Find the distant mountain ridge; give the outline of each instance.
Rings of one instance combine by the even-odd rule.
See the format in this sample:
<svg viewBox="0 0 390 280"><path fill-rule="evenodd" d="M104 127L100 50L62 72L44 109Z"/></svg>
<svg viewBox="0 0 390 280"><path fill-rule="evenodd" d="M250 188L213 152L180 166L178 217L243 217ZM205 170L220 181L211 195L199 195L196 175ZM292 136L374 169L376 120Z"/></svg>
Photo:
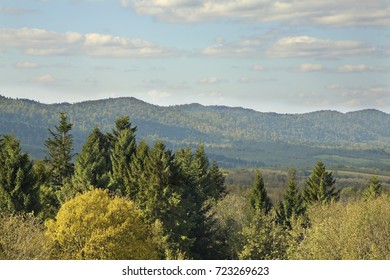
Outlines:
<svg viewBox="0 0 390 280"><path fill-rule="evenodd" d="M43 157L44 140L49 136L47 130L57 124L60 112L66 112L74 125L73 130L76 151L80 150L87 136L96 125L103 131L110 131L113 127L116 118L123 115L130 116L132 123L138 127L137 139L145 138L150 142L159 139L163 139L172 150L184 146L195 146L201 141L205 144L207 153L223 166L231 167L248 166L286 166L290 165L305 166L320 158L325 159L332 164L361 167L367 166L383 169L390 168L390 115L374 109L370 109L346 113L334 111L319 111L301 114L264 113L238 107L214 106L204 106L197 103L164 107L150 104L132 97L114 98L76 103L45 104L25 99L13 99L0 96L0 134L14 133L21 141L23 146L34 157Z"/></svg>

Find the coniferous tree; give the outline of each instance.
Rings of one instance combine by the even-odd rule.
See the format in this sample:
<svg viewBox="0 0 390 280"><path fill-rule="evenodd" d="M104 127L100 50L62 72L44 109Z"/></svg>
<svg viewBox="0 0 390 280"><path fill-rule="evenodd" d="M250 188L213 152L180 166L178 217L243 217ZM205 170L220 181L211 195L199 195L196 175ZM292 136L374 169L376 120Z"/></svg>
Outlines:
<svg viewBox="0 0 390 280"><path fill-rule="evenodd" d="M109 143L107 138L96 126L88 137L82 149L82 152L78 155L75 166L75 172L72 178L72 185L76 192L84 192L93 188L107 188L110 180L109 174L111 166Z"/></svg>
<svg viewBox="0 0 390 280"><path fill-rule="evenodd" d="M187 222L182 203L182 194L183 190L180 172L171 151L166 149L165 145L158 140L149 151L145 161L144 171L139 180L139 191L137 197L137 201L138 205L145 215L150 224L159 221L162 225L166 248L164 254L174 255L188 252L189 241L186 235L182 230L183 224Z"/></svg>
<svg viewBox="0 0 390 280"><path fill-rule="evenodd" d="M190 178L193 184L186 185L185 192L185 197L189 198L189 203L186 205L192 205L189 214L189 219L192 223L192 229L189 235L194 241L191 251L191 257L195 259L217 259L222 258L225 253L222 245L223 241L216 228L216 221L210 211L212 204L221 197L224 186L224 179L215 163L211 167L205 152L204 145L201 143L197 148L194 154L190 156L190 150L185 151L186 165L184 174L186 178Z"/></svg>
<svg viewBox="0 0 390 280"><path fill-rule="evenodd" d="M64 112L60 113L60 118L59 125L55 127L55 131L49 130L51 137L45 141L45 145L47 149L48 157L45 159L50 169L50 184L56 187L61 187L65 182L65 180L69 181L73 173L74 169L74 165L72 161L73 155L73 136L70 132L72 128L72 124L68 122L67 116Z"/></svg>
<svg viewBox="0 0 390 280"><path fill-rule="evenodd" d="M209 196L213 198L215 201L219 200L225 196L226 195L225 180L225 179L216 162L214 161L209 169L210 185Z"/></svg>
<svg viewBox="0 0 390 280"><path fill-rule="evenodd" d="M128 187L127 185L125 191L127 196L131 199L137 202L140 189L140 181L143 180L144 175L145 165L146 164L149 151L149 147L144 139L137 145L136 151L132 158L130 165Z"/></svg>
<svg viewBox="0 0 390 280"><path fill-rule="evenodd" d="M120 117L115 121L116 128L113 132L113 134L109 136L111 148L111 155L110 155L112 167L112 171L110 174L110 189L122 195L128 195L132 199L137 191L132 189L130 184L131 182L130 175L130 166L132 158L136 151L136 141L135 137L136 127L132 127L129 117Z"/></svg>
<svg viewBox="0 0 390 280"><path fill-rule="evenodd" d="M250 200L250 203L255 212L255 214L268 214L272 207L272 203L266 191L262 175L260 171L256 172L256 177L252 188Z"/></svg>
<svg viewBox="0 0 390 280"><path fill-rule="evenodd" d="M313 170L311 175L308 179L302 193L303 198L307 204L311 204L317 202L324 203L328 203L335 200L336 202L340 196L340 191L335 189L335 180L333 177L332 172L327 172L324 163L321 161L319 161Z"/></svg>
<svg viewBox="0 0 390 280"><path fill-rule="evenodd" d="M369 199L376 198L379 196L380 196L382 190L382 186L380 182L379 181L377 176L373 176L370 180L370 184L365 188L364 193L363 195L366 200Z"/></svg>
<svg viewBox="0 0 390 280"><path fill-rule="evenodd" d="M306 209L305 208L303 200L300 194L296 184L296 169L289 169L289 176L287 188L282 201L279 204L277 211L277 218L279 223L286 227L290 229L291 227L290 219L293 217L297 217L304 214Z"/></svg>
<svg viewBox="0 0 390 280"><path fill-rule="evenodd" d="M23 154L20 145L19 141L16 140L14 135L5 135L3 139L0 140L0 211L21 212L29 212L37 209L37 192L35 187L35 178L33 172L33 166L29 158L28 154Z"/></svg>

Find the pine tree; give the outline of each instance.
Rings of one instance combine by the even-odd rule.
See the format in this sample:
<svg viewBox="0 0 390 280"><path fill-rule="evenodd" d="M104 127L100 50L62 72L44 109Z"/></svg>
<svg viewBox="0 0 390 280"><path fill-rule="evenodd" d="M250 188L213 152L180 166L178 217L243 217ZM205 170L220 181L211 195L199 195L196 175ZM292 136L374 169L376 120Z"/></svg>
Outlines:
<svg viewBox="0 0 390 280"><path fill-rule="evenodd" d="M380 196L382 190L382 186L380 182L379 181L377 176L373 176L370 180L370 184L365 188L364 193L363 195L366 200L376 198L379 196Z"/></svg>
<svg viewBox="0 0 390 280"><path fill-rule="evenodd" d="M55 126L55 131L49 130L49 132L52 138L48 138L45 142L45 145L47 149L48 157L46 161L50 168L50 182L53 186L57 187L61 187L65 181L70 179L73 173L74 168L74 164L72 163L73 153L73 136L70 132L72 128L72 124L68 122L66 114L62 112L60 115L60 121L58 126Z"/></svg>
<svg viewBox="0 0 390 280"><path fill-rule="evenodd" d="M135 137L136 127L132 127L129 117L121 117L116 120L116 130L113 130L113 134L109 136L111 148L111 157L112 171L110 174L110 184L109 188L121 195L127 195L132 199L137 191L131 189L130 168L132 158L136 151L136 141Z"/></svg>
<svg viewBox="0 0 390 280"><path fill-rule="evenodd" d="M303 198L307 204L311 204L317 202L324 203L328 203L332 201L337 201L340 196L340 191L335 189L335 180L333 177L332 172L327 172L324 163L321 161L319 161L313 170L311 175L308 179L302 193Z"/></svg>
<svg viewBox="0 0 390 280"><path fill-rule="evenodd" d="M111 164L109 146L109 142L106 136L96 127L95 127L92 132L88 137L82 149L82 152L78 155L75 166L75 172L72 181L73 188L78 192L84 192L93 188L107 188L110 180L109 173L111 169Z"/></svg>
<svg viewBox="0 0 390 280"><path fill-rule="evenodd" d="M260 171L256 172L256 177L252 188L250 200L250 203L255 212L255 214L268 214L272 207L272 203L270 199L267 194L264 183L262 175Z"/></svg>
<svg viewBox="0 0 390 280"><path fill-rule="evenodd" d="M277 210L277 219L279 223L290 229L291 227L290 219L293 217L297 217L304 214L306 210L304 205L303 200L298 190L296 183L296 169L289 169L289 176L287 188L282 201L280 203Z"/></svg>
<svg viewBox="0 0 390 280"><path fill-rule="evenodd" d="M20 145L19 141L16 140L14 135L5 135L3 139L0 140L0 212L3 211L29 212L37 209L37 192L35 187L34 189L35 179L33 172L33 166L29 158L28 154L23 154Z"/></svg>

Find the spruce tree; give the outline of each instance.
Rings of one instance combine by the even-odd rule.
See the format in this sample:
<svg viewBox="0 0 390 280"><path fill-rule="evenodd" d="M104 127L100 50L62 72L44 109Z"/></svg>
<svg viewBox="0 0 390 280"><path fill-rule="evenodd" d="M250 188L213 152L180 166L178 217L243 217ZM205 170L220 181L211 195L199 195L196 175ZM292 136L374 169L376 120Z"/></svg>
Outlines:
<svg viewBox="0 0 390 280"><path fill-rule="evenodd" d="M255 180L254 181L251 193L250 199L250 203L255 212L256 215L263 214L268 214L272 207L272 203L266 191L262 175L260 171L257 171Z"/></svg>
<svg viewBox="0 0 390 280"><path fill-rule="evenodd" d="M117 119L115 123L116 127L112 135L109 135L111 149L111 153L110 157L112 166L112 171L110 174L110 181L109 188L121 195L127 195L132 199L137 191L132 189L130 175L130 167L132 158L136 151L136 144L135 133L137 128L132 126L129 117L125 116Z"/></svg>
<svg viewBox="0 0 390 280"><path fill-rule="evenodd" d="M335 180L333 177L332 172L327 172L324 163L321 161L319 161L313 170L311 175L306 182L306 186L304 187L302 195L305 202L309 205L317 202L322 203L327 203L339 200L340 195L340 191L335 189Z"/></svg>
<svg viewBox="0 0 390 280"><path fill-rule="evenodd" d="M225 179L216 162L214 161L210 167L208 173L209 173L210 183L209 196L215 200L215 201L219 200L225 196L226 194Z"/></svg>
<svg viewBox="0 0 390 280"><path fill-rule="evenodd" d="M379 196L380 196L382 190L382 186L380 182L379 181L377 176L372 176L370 180L370 184L365 188L364 193L363 195L365 200L376 198Z"/></svg>
<svg viewBox="0 0 390 280"><path fill-rule="evenodd" d="M37 192L35 186L35 178L33 172L33 166L29 158L28 154L23 154L20 145L19 141L16 140L14 135L5 135L3 139L0 140L0 212L4 211L29 212L37 209Z"/></svg>
<svg viewBox="0 0 390 280"><path fill-rule="evenodd" d="M109 173L111 169L109 142L106 136L100 132L99 128L95 127L92 132L88 137L82 149L82 151L78 156L76 160L74 176L72 178L72 185L76 192L84 192L93 188L107 188L110 180Z"/></svg>
<svg viewBox="0 0 390 280"><path fill-rule="evenodd" d="M142 180L144 176L145 164L146 164L149 151L149 147L146 141L143 139L137 146L136 151L132 158L130 165L129 174L129 178L128 183L125 190L126 195L131 199L137 202L138 197L140 190L140 180Z"/></svg>
<svg viewBox="0 0 390 280"><path fill-rule="evenodd" d="M55 126L55 131L49 130L51 137L45 141L45 145L47 149L48 157L45 159L50 169L50 184L56 187L61 187L65 181L69 181L69 180L73 174L74 166L72 159L74 155L73 152L73 136L70 132L72 128L72 124L68 122L67 115L61 111L59 125Z"/></svg>
<svg viewBox="0 0 390 280"><path fill-rule="evenodd" d="M279 224L291 229L291 223L290 221L292 217L297 217L304 214L306 209L305 208L303 200L300 194L296 184L296 169L289 169L289 175L287 188L282 201L279 204L277 211L277 217Z"/></svg>
<svg viewBox="0 0 390 280"><path fill-rule="evenodd" d="M184 255L188 257L189 248L191 245L191 241L188 237L187 224L189 222L187 218L186 207L183 206L183 188L182 177L178 165L175 163L172 151L166 148L163 142L157 141L149 150L145 159L143 172L139 179L139 189L136 202L145 215L149 223L160 223L162 230L163 250L166 258L176 258Z"/></svg>

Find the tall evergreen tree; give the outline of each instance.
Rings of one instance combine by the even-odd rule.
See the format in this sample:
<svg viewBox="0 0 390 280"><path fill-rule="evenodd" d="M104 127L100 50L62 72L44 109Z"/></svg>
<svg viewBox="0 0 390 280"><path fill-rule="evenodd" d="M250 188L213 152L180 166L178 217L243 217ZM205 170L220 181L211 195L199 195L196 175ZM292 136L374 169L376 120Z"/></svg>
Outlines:
<svg viewBox="0 0 390 280"><path fill-rule="evenodd" d="M255 214L268 214L272 207L272 203L269 197L265 188L264 181L262 175L260 171L257 171L255 180L254 181L251 193L250 199L250 203L255 212Z"/></svg>
<svg viewBox="0 0 390 280"><path fill-rule="evenodd" d="M95 127L92 132L88 137L82 149L82 151L78 156L76 160L74 176L72 178L72 185L75 190L79 192L89 191L91 187L96 188L107 188L110 180L109 173L111 169L109 142L106 136L100 132L99 128Z"/></svg>
<svg viewBox="0 0 390 280"><path fill-rule="evenodd" d="M220 259L226 256L223 238L218 230L215 218L210 210L212 205L224 196L225 191L224 184L224 178L216 163L210 164L205 152L204 145L200 143L194 154L190 148L183 148L178 150L175 155L175 161L180 169L182 183L184 187L182 197L182 206L186 215L186 220L185 227L182 228L189 240L190 246L187 256L193 259Z"/></svg>
<svg viewBox="0 0 390 280"><path fill-rule="evenodd" d="M174 156L171 151L166 149L165 145L158 140L149 151L146 158L143 174L139 179L139 191L137 197L137 202L139 207L145 214L147 219L150 223L161 222L163 228L164 238L168 247L164 249L168 251L170 255L175 255L188 252L189 241L183 228L187 222L186 215L182 206L182 196L183 188L181 178L182 178L177 165L174 161Z"/></svg>
<svg viewBox="0 0 390 280"><path fill-rule="evenodd" d="M20 145L19 141L16 140L14 135L5 135L3 139L0 140L0 211L20 211L29 212L37 209L37 192L35 187L34 189L35 179L33 172L33 166L29 158L28 154L23 154Z"/></svg>
<svg viewBox="0 0 390 280"><path fill-rule="evenodd" d="M50 169L50 183L54 186L61 187L65 181L70 179L73 173L74 167L72 160L73 156L73 136L70 132L72 128L72 124L68 122L67 115L61 111L59 125L55 126L55 131L49 130L51 137L45 141L45 145L47 149L48 157L45 159Z"/></svg>
<svg viewBox="0 0 390 280"><path fill-rule="evenodd" d="M328 203L334 200L337 201L340 196L340 191L335 189L335 180L331 172L326 171L325 164L320 160L316 165L306 183L306 185L303 189L302 195L304 200L307 204L311 204L317 202L324 203Z"/></svg>
<svg viewBox="0 0 390 280"><path fill-rule="evenodd" d="M377 176L373 176L370 180L370 184L365 188L364 193L363 195L366 200L369 199L375 198L379 196L380 196L382 189L382 185L379 181Z"/></svg>
<svg viewBox="0 0 390 280"><path fill-rule="evenodd" d="M279 224L291 229L291 225L290 221L292 217L296 217L305 214L305 208L303 200L300 194L296 184L296 169L289 169L289 175L287 188L282 201L280 203L277 209L277 217Z"/></svg>
<svg viewBox="0 0 390 280"><path fill-rule="evenodd" d="M145 163L146 164L149 151L149 147L144 139L137 145L136 151L132 158L130 165L129 174L129 179L126 188L125 192L128 197L136 202L137 202L139 191L140 193L140 181L145 179L144 178Z"/></svg>
<svg viewBox="0 0 390 280"><path fill-rule="evenodd" d="M132 126L129 117L125 116L117 119L115 123L117 128L113 130L113 134L109 136L111 148L111 156L112 171L110 174L110 189L122 195L129 195L132 199L137 191L132 189L130 184L131 182L130 175L131 177L130 168L132 158L136 151L136 144L135 133L137 128Z"/></svg>
<svg viewBox="0 0 390 280"><path fill-rule="evenodd" d="M224 197L226 194L225 179L216 162L214 161L210 167L208 173L209 173L210 183L209 196L213 198L216 201Z"/></svg>

